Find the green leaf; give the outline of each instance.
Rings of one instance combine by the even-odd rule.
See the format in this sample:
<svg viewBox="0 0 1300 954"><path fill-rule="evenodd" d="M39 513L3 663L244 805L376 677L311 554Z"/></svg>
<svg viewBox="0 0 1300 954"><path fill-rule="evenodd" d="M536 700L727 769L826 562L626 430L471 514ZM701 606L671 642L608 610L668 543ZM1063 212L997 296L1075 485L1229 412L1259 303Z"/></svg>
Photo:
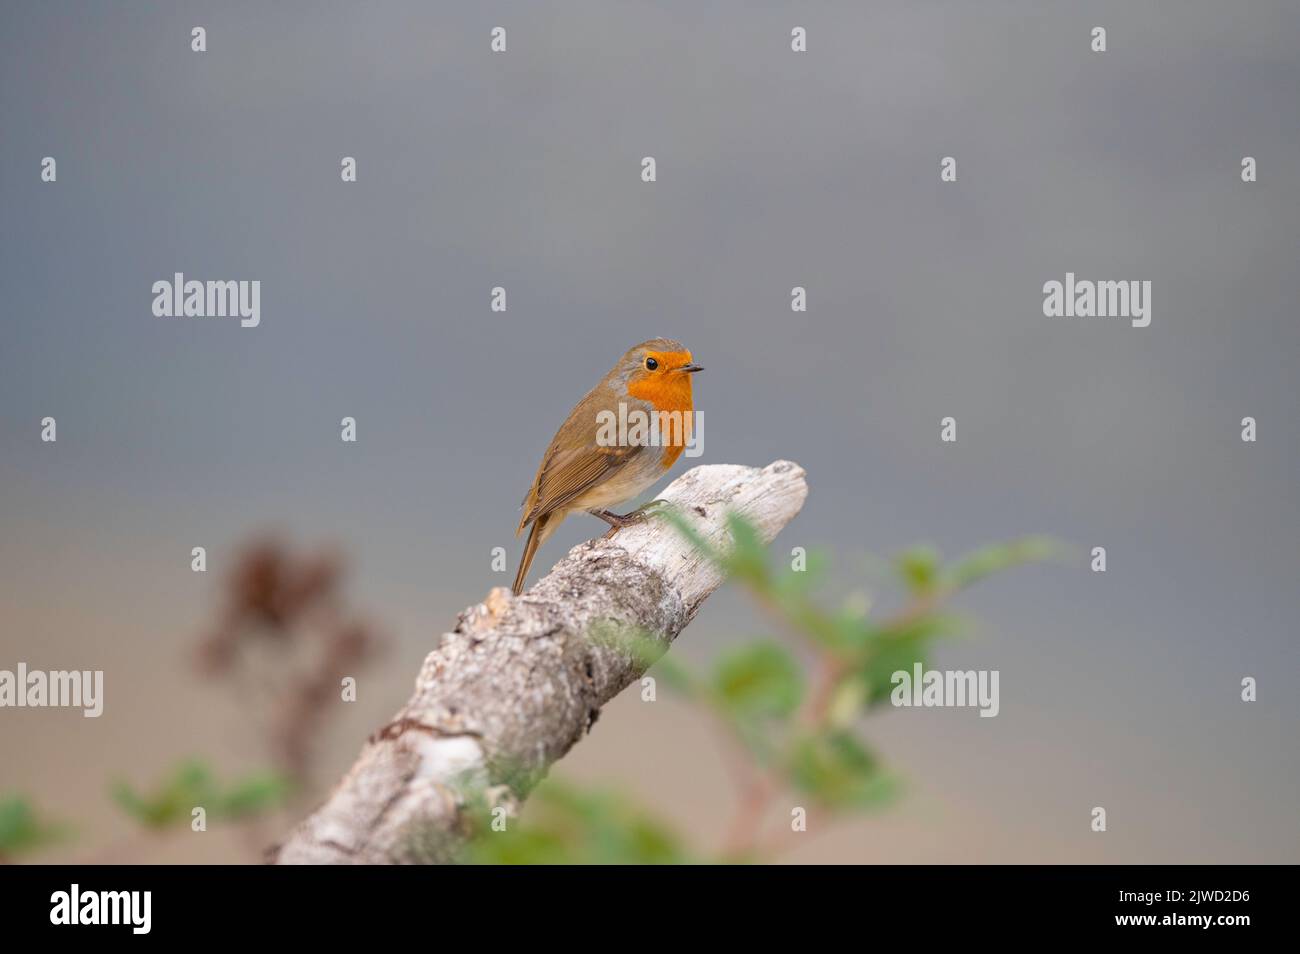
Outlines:
<svg viewBox="0 0 1300 954"><path fill-rule="evenodd" d="M732 539L730 548L724 552L717 550L705 541L685 515L675 508L667 507L660 510L660 515L693 545L702 556L721 569L729 577L741 580L765 589L771 586L770 573L767 564L767 551L753 525L740 514L733 512L727 514L726 523Z"/></svg>
<svg viewBox="0 0 1300 954"><path fill-rule="evenodd" d="M483 864L660 864L683 863L690 860L670 830L616 795L581 791L555 780L548 780L533 793L520 818L508 819L505 831L494 831L489 824L481 824L461 857L465 862Z"/></svg>
<svg viewBox="0 0 1300 954"><path fill-rule="evenodd" d="M876 705L887 700L893 687L892 677L897 670L911 672L915 663L926 664L931 646L938 639L955 631L958 625L957 617L941 614L926 614L901 627L876 631L872 636L858 666L858 670L864 682L868 705Z"/></svg>
<svg viewBox="0 0 1300 954"><path fill-rule="evenodd" d="M664 682L669 688L682 694L689 694L695 689L695 675L675 657L670 657L663 642L644 630L611 621L601 621L591 626L589 638L596 644L629 654L642 668L653 671L653 675Z"/></svg>
<svg viewBox="0 0 1300 954"><path fill-rule="evenodd" d="M757 642L728 653L719 660L714 670L713 687L718 698L728 707L742 714L782 717L788 716L797 709L803 695L803 675L800 665L781 644L773 642Z"/></svg>
<svg viewBox="0 0 1300 954"><path fill-rule="evenodd" d="M967 587L993 574L1025 563L1045 560L1063 554L1063 548L1048 537L1028 537L1020 540L985 547L961 559L945 574L948 585L958 589Z"/></svg>
<svg viewBox="0 0 1300 954"><path fill-rule="evenodd" d="M869 690L865 679L856 676L845 679L837 685L831 697L826 714L827 723L836 728L847 728L860 713L869 699Z"/></svg>
<svg viewBox="0 0 1300 954"><path fill-rule="evenodd" d="M789 765L790 781L796 788L835 808L861 808L876 807L890 800L896 794L897 782L883 772L878 761L852 733L840 728L802 737L794 744Z"/></svg>
<svg viewBox="0 0 1300 954"><path fill-rule="evenodd" d="M153 820L149 804L124 782L118 782L113 784L110 790L111 797L124 812L136 820L147 825L152 824Z"/></svg>
<svg viewBox="0 0 1300 954"><path fill-rule="evenodd" d="M277 773L267 772L250 776L235 784L219 799L219 815L234 818L249 816L276 809L290 793L291 781Z"/></svg>
<svg viewBox="0 0 1300 954"><path fill-rule="evenodd" d="M677 507L671 506L662 509L658 514L672 526L705 558L716 565L722 566L723 562L722 555L715 551L696 530L692 524Z"/></svg>
<svg viewBox="0 0 1300 954"><path fill-rule="evenodd" d="M782 582L785 577L797 577L802 574L794 573L775 578L770 588L763 590L784 621L820 645L835 651L850 649L857 644L857 635L866 622L856 608L847 607L828 613L819 607L806 588Z"/></svg>
<svg viewBox="0 0 1300 954"><path fill-rule="evenodd" d="M212 818L246 816L278 807L291 784L283 777L273 773L263 773L250 776L223 789L209 768L199 761L188 761L176 767L168 778L153 793L140 793L124 782L116 782L110 790L114 801L129 815L148 828L161 829L189 823L194 807L204 807Z"/></svg>
<svg viewBox="0 0 1300 954"><path fill-rule="evenodd" d="M767 552L752 524L739 514L732 512L727 515L726 522L732 538L732 548L728 553L724 561L724 567L730 576L761 587L768 585L770 575L767 563Z"/></svg>
<svg viewBox="0 0 1300 954"><path fill-rule="evenodd" d="M21 796L11 795L0 798L0 859L12 859L48 846L65 839L70 835L67 827L40 819L29 801Z"/></svg>
<svg viewBox="0 0 1300 954"><path fill-rule="evenodd" d="M940 554L934 548L926 546L917 546L905 551L896 558L895 565L897 572L909 590L914 593L924 593L932 589L938 580L941 564Z"/></svg>
<svg viewBox="0 0 1300 954"><path fill-rule="evenodd" d="M878 629L875 624L855 611L842 610L827 618L828 636L821 641L828 646L850 656L859 655L869 647L874 639L878 638Z"/></svg>
<svg viewBox="0 0 1300 954"><path fill-rule="evenodd" d="M597 620L589 629L588 637L594 644L627 654L638 664L643 667L650 667L665 653L665 645L644 629L611 620Z"/></svg>

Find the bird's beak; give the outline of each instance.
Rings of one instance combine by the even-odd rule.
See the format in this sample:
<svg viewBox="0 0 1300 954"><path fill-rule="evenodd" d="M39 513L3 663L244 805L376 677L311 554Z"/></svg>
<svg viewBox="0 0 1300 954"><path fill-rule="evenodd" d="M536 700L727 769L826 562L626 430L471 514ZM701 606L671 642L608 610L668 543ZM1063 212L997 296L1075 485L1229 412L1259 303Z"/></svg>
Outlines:
<svg viewBox="0 0 1300 954"><path fill-rule="evenodd" d="M704 370L703 367L693 364L689 364L679 368L678 371L685 373L695 373Z"/></svg>

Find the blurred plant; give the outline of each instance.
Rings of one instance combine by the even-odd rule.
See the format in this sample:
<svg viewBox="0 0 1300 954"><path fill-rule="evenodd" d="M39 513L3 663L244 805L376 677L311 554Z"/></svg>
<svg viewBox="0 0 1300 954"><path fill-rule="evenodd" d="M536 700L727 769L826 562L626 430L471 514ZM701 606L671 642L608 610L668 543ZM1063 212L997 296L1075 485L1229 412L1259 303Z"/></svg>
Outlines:
<svg viewBox="0 0 1300 954"><path fill-rule="evenodd" d="M125 782L117 782L112 788L112 795L116 803L132 817L148 829L161 830L190 824L194 807L203 807L209 819L246 819L278 808L291 788L289 780L275 773L267 772L250 775L227 786L219 784L212 771L201 761L193 760L180 765L150 794L140 794Z"/></svg>
<svg viewBox="0 0 1300 954"><path fill-rule="evenodd" d="M597 627L590 636L636 657L666 686L700 708L725 733L739 795L737 809L716 860L740 862L764 861L782 847L763 829L775 803L789 795L807 801L825 820L887 804L900 786L855 730L860 718L889 698L894 672L925 664L935 641L958 631L959 619L942 611L955 593L994 573L1059 551L1040 537L991 546L946 566L932 548L913 548L893 562L907 599L897 612L878 621L869 618L867 600L856 596L829 610L820 594L826 560L810 553L804 570L775 570L753 527L734 514L727 521L735 546L725 554L709 546L682 517L668 509L663 515L729 578L747 588L777 627L795 636L813 662L807 667L785 642L765 637L723 653L707 672L685 665L648 634L611 626ZM272 745L281 767L222 785L202 761L182 763L153 792L141 793L121 781L112 788L114 800L152 836L188 825L195 807L203 806L211 819L256 822L281 805L306 775L310 747L343 677L372 656L380 642L363 623L348 617L339 606L340 562L328 555L296 559L274 543L262 543L245 552L231 577L221 623L199 648L205 671L242 680L258 677L280 701ZM496 832L489 798L475 799L466 819L476 833L460 857L470 863L678 863L707 860L710 853L691 849L669 828L618 795L587 791L550 779L533 791L525 817ZM0 800L0 862L49 846L68 835L65 827L40 820L27 800L13 796ZM304 642L304 632L317 635L318 660L296 674L285 660L277 677L243 659L253 643L282 648ZM265 843L255 830L249 844Z"/></svg>
<svg viewBox="0 0 1300 954"><path fill-rule="evenodd" d="M250 545L238 558L227 581L225 603L215 628L199 642L199 669L208 676L230 680L241 695L241 710L255 717L260 709L270 711L265 733L276 767L223 785L204 762L193 760L180 764L152 791L140 792L122 781L111 786L112 799L143 829L104 850L97 861L137 860L157 842L156 836L190 826L193 808L204 807L208 820L237 822L251 849L259 856L267 839L260 825L292 795L306 788L314 745L340 696L342 679L366 667L385 644L369 625L345 611L340 594L343 577L343 562L329 551L300 557L269 538ZM0 862L48 847L71 834L63 827L41 822L27 801L16 796L0 799Z"/></svg>
<svg viewBox="0 0 1300 954"><path fill-rule="evenodd" d="M0 796L0 863L9 863L24 855L53 845L69 837L70 831L66 826L41 819L29 801L18 795Z"/></svg>
<svg viewBox="0 0 1300 954"><path fill-rule="evenodd" d="M541 785L529 800L529 825L502 833L492 833L489 824L484 834L471 840L461 859L466 864L516 864L633 863L648 864L681 863L690 861L674 833L615 794L584 791L554 779Z"/></svg>
<svg viewBox="0 0 1300 954"><path fill-rule="evenodd" d="M201 761L191 760L176 767L164 782L152 792L143 795L121 781L111 787L112 798L141 827L136 833L103 849L96 857L88 859L91 863L137 861L148 852L156 836L191 825L193 808L203 807L209 820L255 822L281 806L292 785L289 780L273 772L255 773L228 785L219 784L213 772ZM72 839L70 827L40 819L28 799L15 795L0 797L0 863L6 863ZM252 843L259 853L265 840L260 832L253 831Z"/></svg>
<svg viewBox="0 0 1300 954"><path fill-rule="evenodd" d="M786 796L818 808L823 830L831 818L884 805L896 796L901 786L855 730L861 717L890 698L893 673L926 664L935 641L959 631L959 619L942 611L953 595L991 574L1059 552L1058 546L1040 537L991 546L948 565L929 547L905 551L893 565L907 598L899 611L879 621L869 618L866 599L853 597L831 610L819 596L826 560L810 553L805 569L775 570L753 527L736 514L727 519L734 547L724 554L707 544L681 515L668 511L663 515L711 562L750 592L778 628L793 635L813 661L807 668L784 641L760 639L724 653L707 672L698 672L665 652L662 643L649 635L611 626L598 628L591 638L616 646L641 660L662 683L697 706L725 733L739 795L737 808L721 848L720 861L750 862L773 856L781 846L763 829L775 804ZM650 820L613 796L585 794L547 781L535 792L523 819L498 832L480 823L466 855L467 860L507 862L670 862L684 860L689 854L668 828Z"/></svg>
<svg viewBox="0 0 1300 954"><path fill-rule="evenodd" d="M290 552L282 543L268 538L249 545L236 561L227 582L225 604L215 628L199 643L198 658L201 671L210 677L229 679L247 702L242 709L261 721L269 750L277 768L304 791L308 786L316 743L335 708L328 703L339 700L343 677L357 674L384 648L384 641L369 624L345 610L342 597L343 561L330 551L301 555Z"/></svg>

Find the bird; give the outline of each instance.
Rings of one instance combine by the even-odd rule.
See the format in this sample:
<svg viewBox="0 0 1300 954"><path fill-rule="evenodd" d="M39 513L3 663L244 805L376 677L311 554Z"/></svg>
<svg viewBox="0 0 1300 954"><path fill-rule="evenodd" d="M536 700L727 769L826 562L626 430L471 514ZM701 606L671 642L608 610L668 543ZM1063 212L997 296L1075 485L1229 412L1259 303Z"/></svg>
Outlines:
<svg viewBox="0 0 1300 954"><path fill-rule="evenodd" d="M531 487L522 501L523 513L515 536L530 528L512 590L520 595L537 550L570 513L585 511L611 525L609 533L646 518L646 507L628 514L616 514L607 508L636 497L659 480L672 467L692 438L694 413L692 375L702 370L683 343L669 338L652 338L628 350L601 380L573 408L544 453ZM656 421L659 433L636 427L638 421Z"/></svg>

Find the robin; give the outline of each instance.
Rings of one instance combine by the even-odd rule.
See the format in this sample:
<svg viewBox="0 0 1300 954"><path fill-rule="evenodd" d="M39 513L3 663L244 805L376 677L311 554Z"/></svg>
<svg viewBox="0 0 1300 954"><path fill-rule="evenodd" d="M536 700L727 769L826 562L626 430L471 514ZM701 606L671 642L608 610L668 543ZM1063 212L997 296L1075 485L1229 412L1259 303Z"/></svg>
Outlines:
<svg viewBox="0 0 1300 954"><path fill-rule="evenodd" d="M645 508L628 514L616 514L606 508L636 497L658 481L680 456L691 436L693 411L692 374L704 369L693 363L692 354L678 341L657 337L631 348L590 392L574 407L544 453L530 491L525 495L517 536L532 524L512 590L519 595L538 548L571 512L585 511L610 524L611 532L646 518ZM655 422L654 430L636 426L642 420Z"/></svg>

